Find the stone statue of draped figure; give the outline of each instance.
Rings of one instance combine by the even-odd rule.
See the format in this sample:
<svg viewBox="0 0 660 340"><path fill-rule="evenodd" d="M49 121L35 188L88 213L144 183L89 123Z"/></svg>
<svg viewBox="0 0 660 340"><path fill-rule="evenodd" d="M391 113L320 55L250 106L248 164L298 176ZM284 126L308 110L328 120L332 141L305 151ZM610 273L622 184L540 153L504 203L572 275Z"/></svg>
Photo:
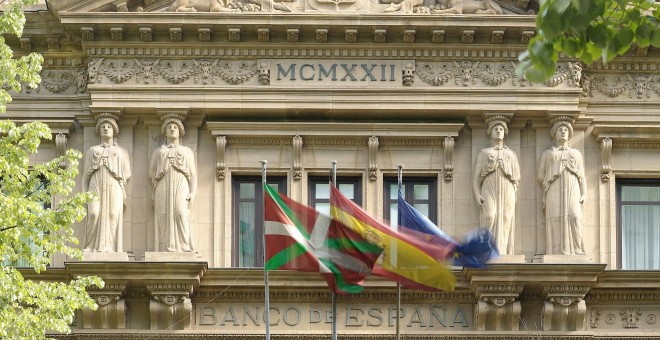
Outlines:
<svg viewBox="0 0 660 340"><path fill-rule="evenodd" d="M473 190L477 203L481 209L481 226L487 228L494 236L500 254L510 255L514 254L514 236L516 195L520 177L520 169L518 159L515 153L504 144L503 140L508 131L507 123L502 118L488 121L487 132L491 138L492 146L481 150L477 157L473 177Z"/></svg>
<svg viewBox="0 0 660 340"><path fill-rule="evenodd" d="M554 140L555 146L544 152L541 157L539 165L538 178L543 187L544 193L544 206L546 221L546 253L550 255L584 255L582 211L586 196L587 188L584 170L583 157L578 150L569 147L568 142L573 135L573 129L570 121L560 120L554 123L551 129L551 135Z"/></svg>
<svg viewBox="0 0 660 340"><path fill-rule="evenodd" d="M131 176L130 162L128 152L116 144L116 137L119 130L116 121L111 118L100 118L97 123L96 130L101 139L101 144L89 148L85 154L82 184L82 191L95 193L95 198L88 203L85 240L83 246L83 252L123 252L123 214L126 195L126 184Z"/></svg>
<svg viewBox="0 0 660 340"><path fill-rule="evenodd" d="M153 197L154 203L155 243L157 252L190 252L194 250L191 239L190 216L190 207L195 198L197 186L197 170L193 151L189 148L180 144L180 139L185 132L182 122L178 119L170 118L164 120L161 130L167 141L154 151L151 158L149 175L154 188Z"/></svg>

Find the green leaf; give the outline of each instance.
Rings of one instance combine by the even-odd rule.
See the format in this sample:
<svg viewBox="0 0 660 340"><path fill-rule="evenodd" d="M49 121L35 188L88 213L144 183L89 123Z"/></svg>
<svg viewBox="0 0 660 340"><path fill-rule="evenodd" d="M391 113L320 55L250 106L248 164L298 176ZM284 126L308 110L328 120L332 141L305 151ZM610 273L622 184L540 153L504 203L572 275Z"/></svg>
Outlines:
<svg viewBox="0 0 660 340"><path fill-rule="evenodd" d="M649 26L651 25L647 23L648 24L641 24L641 25L637 27L637 29L635 33L635 39L637 43L640 47L645 47L649 45L651 41L650 40L651 33L653 29Z"/></svg>
<svg viewBox="0 0 660 340"><path fill-rule="evenodd" d="M563 13L568 7L571 3L571 0L553 0L551 5L551 9L557 13Z"/></svg>
<svg viewBox="0 0 660 340"><path fill-rule="evenodd" d="M650 35L650 44L654 46L655 47L660 47L660 29L656 29L652 31Z"/></svg>
<svg viewBox="0 0 660 340"><path fill-rule="evenodd" d="M571 0L572 6L576 9L578 13L588 13L591 3L594 0Z"/></svg>

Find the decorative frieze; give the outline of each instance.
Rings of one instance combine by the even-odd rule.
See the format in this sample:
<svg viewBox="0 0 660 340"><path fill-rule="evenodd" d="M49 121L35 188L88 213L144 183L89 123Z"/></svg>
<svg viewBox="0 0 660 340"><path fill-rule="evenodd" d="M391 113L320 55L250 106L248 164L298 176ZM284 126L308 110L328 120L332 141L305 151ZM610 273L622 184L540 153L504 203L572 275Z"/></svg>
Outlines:
<svg viewBox="0 0 660 340"><path fill-rule="evenodd" d="M515 72L516 64L512 62L489 62L471 61L463 60L465 61L441 62L430 63L428 62L416 62L416 72L418 77L424 82L433 86L449 86L453 79L453 85L466 87L471 86L483 86L496 87L506 85L510 79L510 86L533 86L526 79L517 76ZM565 65L559 64L555 75L549 80L543 83L547 87L557 87L562 84L566 84L568 88L579 88L581 73L582 68L578 64L568 63Z"/></svg>
<svg viewBox="0 0 660 340"><path fill-rule="evenodd" d="M76 68L72 69L46 69L41 72L42 82L35 88L30 87L27 83L21 83L21 93L28 95L38 95L56 94L60 95L84 93L87 89L87 85L88 73L86 68Z"/></svg>
<svg viewBox="0 0 660 340"><path fill-rule="evenodd" d="M167 60L144 58L146 59L118 60L100 58L89 60L88 75L91 83L99 83L103 81L102 75L113 82L119 84L124 83L134 78L136 83L142 83L146 84L155 83L162 79L171 84L180 84L192 77L195 84L207 85L216 83L218 77L222 79L228 84L237 85L252 79L258 73L256 61L224 61L216 59Z"/></svg>
<svg viewBox="0 0 660 340"><path fill-rule="evenodd" d="M649 74L643 73L609 74L589 73L585 75L582 87L584 96L589 97L595 97L598 93L610 98L625 97L636 100L655 98L657 99L660 95L660 76L656 73Z"/></svg>

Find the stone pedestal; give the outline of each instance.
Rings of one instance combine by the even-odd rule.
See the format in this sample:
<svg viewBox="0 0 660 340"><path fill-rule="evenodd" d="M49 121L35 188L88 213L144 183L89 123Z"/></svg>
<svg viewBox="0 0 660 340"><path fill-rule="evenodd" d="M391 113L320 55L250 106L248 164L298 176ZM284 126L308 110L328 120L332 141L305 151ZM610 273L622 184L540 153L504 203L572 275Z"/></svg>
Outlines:
<svg viewBox="0 0 660 340"><path fill-rule="evenodd" d="M517 263L525 263L525 256L523 255L501 255L497 258L489 261L490 264L498 264Z"/></svg>
<svg viewBox="0 0 660 340"><path fill-rule="evenodd" d="M587 255L542 255L540 258L540 263L555 264L584 264L593 263L591 257Z"/></svg>
<svg viewBox="0 0 660 340"><path fill-rule="evenodd" d="M127 252L83 252L83 257L82 261L89 262L124 262L129 261L129 257Z"/></svg>
<svg viewBox="0 0 660 340"><path fill-rule="evenodd" d="M147 262L192 262L197 261L197 252L145 252L144 261Z"/></svg>

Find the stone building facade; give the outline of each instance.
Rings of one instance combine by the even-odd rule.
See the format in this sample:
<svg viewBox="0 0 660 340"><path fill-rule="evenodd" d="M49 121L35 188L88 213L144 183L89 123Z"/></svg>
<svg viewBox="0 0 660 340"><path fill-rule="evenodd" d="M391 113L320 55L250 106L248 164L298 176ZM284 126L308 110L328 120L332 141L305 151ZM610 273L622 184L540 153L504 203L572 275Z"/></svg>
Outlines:
<svg viewBox="0 0 660 340"><path fill-rule="evenodd" d="M338 182L373 216L389 220L398 164L403 164L408 197L451 236L460 238L490 217L510 241L500 261L483 270L453 268L458 281L456 291L434 293L402 290L400 330L404 339L587 339L660 338L660 250L660 65L659 50L638 48L609 64L584 65L575 60L560 59L555 76L539 85L514 74L518 55L535 32L533 14L539 6L535 0L485 0L481 1L251 0L48 0L30 14L23 38L6 38L17 54L40 51L45 59L41 87L16 93L6 115L14 121L42 120L52 128L55 142L44 144L34 162L60 155L67 147L85 151L100 143L97 124L105 117L117 123L116 144L127 153L131 176L124 178L118 252L88 251L80 263L57 256L46 280L65 280L78 275L97 274L106 280L106 288L90 292L100 309L80 311L69 339L264 338L264 287L261 238L261 160L267 160L268 180L294 200L324 208L330 163L337 160ZM187 230L192 251L174 252L161 249L154 210L158 203L150 162L155 150L168 143L167 119L179 121L180 145L192 150L197 189L190 205ZM318 275L273 271L270 275L271 331L276 339L327 339L330 333L330 293ZM341 339L391 339L395 338L396 284L370 277L363 294L339 297L337 323ZM498 151L507 148L516 159L518 175L502 174L511 189L493 189L483 202L496 205L489 216L479 204L488 171L479 178L479 153L491 146L495 151L485 154L497 173ZM544 154L554 159L568 181L576 179L585 190L542 176ZM564 229L581 242L578 251L552 250L567 237ZM568 157L553 131L566 125L572 156ZM547 219L552 209L575 211L559 220ZM88 221L74 227L81 241L86 239ZM499 138L490 131L498 125L507 129ZM574 192L553 197L551 186L560 185L557 192ZM80 177L79 190L88 188Z"/></svg>

